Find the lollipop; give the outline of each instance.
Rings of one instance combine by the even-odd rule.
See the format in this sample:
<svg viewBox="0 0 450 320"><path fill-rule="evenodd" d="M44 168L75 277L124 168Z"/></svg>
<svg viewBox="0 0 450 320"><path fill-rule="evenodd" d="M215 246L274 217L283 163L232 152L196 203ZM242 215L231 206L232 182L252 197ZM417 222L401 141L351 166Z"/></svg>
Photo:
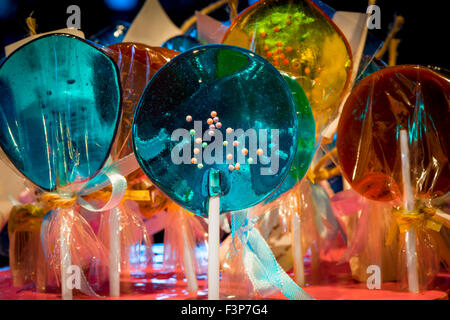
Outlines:
<svg viewBox="0 0 450 320"><path fill-rule="evenodd" d="M277 70L262 58L247 50L229 46L211 45L193 49L177 56L157 73L146 88L139 103L133 123L133 144L136 156L142 168L152 181L171 198L186 209L198 215L209 217L209 297L218 299L218 232L219 212L245 209L261 201L276 190L288 173L295 155L298 138L294 102L288 86Z"/></svg>
<svg viewBox="0 0 450 320"><path fill-rule="evenodd" d="M4 61L0 68L0 146L14 166L29 180L43 191L55 191L59 194L44 193L41 197L45 206L49 209L54 209L47 218L42 230L44 238L43 245L52 266L60 269L62 293L64 299L72 298L72 290L66 287L67 269L71 264L100 266L101 249L87 223L71 206L77 201L77 194L82 191L85 183L100 171L107 160L120 118L120 92L118 75L113 61L91 44L77 37L61 34L53 34L38 38L19 48ZM59 226L58 232L51 226ZM92 243L87 247L82 243Z"/></svg>
<svg viewBox="0 0 450 320"><path fill-rule="evenodd" d="M286 84L277 71L259 57L247 51L227 46L207 46L195 49L175 58L155 76L144 91L134 119L134 144L136 156L144 171L156 185L175 201L197 215L207 216L207 201L212 194L221 194L221 211L226 212L248 208L270 195L286 177L296 151L293 145L297 145L297 126L292 97ZM246 148L244 131L255 128L260 131L259 146L253 138L250 147ZM210 175L220 177L218 191L214 191L213 185L207 185ZM184 134L181 144L172 141L172 133L177 129L176 133ZM203 153L197 153L201 147Z"/></svg>
<svg viewBox="0 0 450 320"><path fill-rule="evenodd" d="M119 43L108 46L104 50L117 64L120 74L123 96L122 119L117 136L116 142L111 152L111 157L115 162L132 154L131 135L131 127L135 110L140 97L145 87L153 75L167 62L178 53L165 48L150 47L141 44L127 43ZM118 275L119 271L126 272L131 268L129 256L139 257L138 261L142 261L151 257L151 244L142 218L129 206L129 202L119 204L115 212L105 213L102 217L98 234L100 239L109 246L110 258L110 270L116 267L116 272L110 272L116 275L116 285L112 286L111 295L119 296L120 292ZM154 207L153 199L142 196L149 193L147 188L136 191L131 188L146 179L143 171L139 170L128 177L128 184L132 187L128 189L128 194L133 195L130 200L137 200L140 206L150 205ZM136 252L129 248L137 248Z"/></svg>
<svg viewBox="0 0 450 320"><path fill-rule="evenodd" d="M319 132L336 116L341 99L349 83L352 65L351 50L345 38L337 27L312 1L298 0L267 0L258 2L241 13L228 30L224 37L222 43L248 48L263 56L278 69L285 72L296 79L305 91L312 108L316 121L316 125Z"/></svg>
<svg viewBox="0 0 450 320"><path fill-rule="evenodd" d="M59 34L42 37L31 42L7 58L2 65L0 71L1 94L0 99L2 115L1 119L0 144L1 148L19 171L37 186L46 191L61 189L74 192L79 189L80 185L99 171L107 159L118 121L120 96L118 85L118 79L113 62L93 46L73 36ZM57 59L50 59L50 53L57 49ZM88 129L92 136L86 140L85 134ZM29 88L29 94L23 94L23 88ZM77 71L84 68L88 68L83 73ZM100 76L93 72L101 72ZM111 80L105 81L109 76Z"/></svg>
<svg viewBox="0 0 450 320"><path fill-rule="evenodd" d="M426 218L429 210L434 211L431 200L448 193L450 189L450 175L448 163L449 117L450 106L449 101L450 81L441 75L426 68L418 66L398 66L382 69L360 81L346 102L339 124L337 145L339 160L343 174L357 192L370 199L382 201L392 201L402 204L404 211L395 210L395 215L404 220L408 219L406 230L406 249L408 261L408 280L410 291L418 292L417 257L415 246L415 225L410 221L421 217Z"/></svg>
<svg viewBox="0 0 450 320"><path fill-rule="evenodd" d="M288 176L280 187L266 202L272 201L276 199L285 192L292 189L295 185L301 181L309 167L315 150L315 127L314 118L307 98L303 90L297 81L292 77L285 75L284 77L293 95L296 107L296 111L299 130L299 137L296 156ZM291 239L294 265L294 274L295 280L298 285L303 286L304 282L303 253L301 239L301 230L299 212L299 207L302 202L297 200L294 195L287 198L295 200L285 206L286 210L291 217L291 223L292 235Z"/></svg>
<svg viewBox="0 0 450 320"><path fill-rule="evenodd" d="M104 50L118 65L121 76L121 83L123 90L123 113L115 144L111 153L113 159L118 160L129 155L133 152L131 140L131 127L136 107L141 95L149 81L160 68L179 53L170 49L155 47L150 47L142 44L130 43L112 44ZM132 189L145 190L149 190L152 196L152 201L139 201L139 206L142 215L148 218L154 213L161 210L164 206L167 200L165 196L159 194L151 184L141 170L139 170L129 175L128 184Z"/></svg>
<svg viewBox="0 0 450 320"><path fill-rule="evenodd" d="M434 198L446 194L450 189L450 170L448 164L448 143L450 136L448 126L449 99L450 81L442 76L426 68L418 66L396 66L380 70L362 80L353 91L345 105L339 125L337 146L339 159L343 174L357 192L370 199L384 201L401 200L404 193L400 142L400 130L407 130L409 135L410 171L409 176L417 198Z"/></svg>

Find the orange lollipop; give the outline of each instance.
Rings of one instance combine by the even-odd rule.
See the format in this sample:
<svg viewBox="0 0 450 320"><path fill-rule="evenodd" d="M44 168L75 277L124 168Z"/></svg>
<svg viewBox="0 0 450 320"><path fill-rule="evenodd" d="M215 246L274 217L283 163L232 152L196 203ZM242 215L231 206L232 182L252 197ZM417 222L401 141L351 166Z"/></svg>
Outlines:
<svg viewBox="0 0 450 320"><path fill-rule="evenodd" d="M128 155L133 152L130 138L133 118L136 106L144 89L149 81L158 70L175 56L180 53L169 49L160 47L150 47L143 44L131 43L117 43L109 46L105 49L107 53L116 63L119 68L122 88L123 102L122 108L123 110L122 120L118 132L115 144L111 152L112 160L118 160ZM134 190L148 190L151 196L151 201L138 201L139 208L140 212L144 217L149 218L155 213L164 210L168 204L168 198L164 195L150 182L140 168L127 177L129 189Z"/></svg>
<svg viewBox="0 0 450 320"><path fill-rule="evenodd" d="M361 81L355 88L346 102L339 123L337 137L338 157L343 174L357 192L370 199L385 201L402 199L403 186L400 131L406 131L408 137L410 180L415 200L436 198L450 191L450 171L449 167L450 133L450 80L440 74L421 66L397 66L383 69L372 74Z"/></svg>
<svg viewBox="0 0 450 320"><path fill-rule="evenodd" d="M150 47L143 44L131 43L118 43L106 47L106 52L116 63L119 69L122 87L123 103L122 107L123 111L122 119L117 136L116 144L111 153L113 160L117 160L133 152L130 138L131 136L131 128L135 109L140 97L148 82L159 69L179 53L170 49L159 47Z"/></svg>

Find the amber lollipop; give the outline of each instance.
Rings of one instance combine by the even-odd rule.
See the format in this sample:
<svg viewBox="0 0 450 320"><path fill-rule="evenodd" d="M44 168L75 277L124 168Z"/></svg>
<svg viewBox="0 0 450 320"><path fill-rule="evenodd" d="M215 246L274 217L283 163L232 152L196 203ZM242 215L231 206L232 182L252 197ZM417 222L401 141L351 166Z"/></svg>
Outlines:
<svg viewBox="0 0 450 320"><path fill-rule="evenodd" d="M107 54L115 61L119 69L121 81L123 98L123 112L122 121L119 130L116 144L111 153L113 160L118 160L128 155L133 152L130 139L131 135L131 127L136 106L147 84L156 72L171 59L179 53L166 48L158 47L150 47L144 44L130 43L118 43L106 47Z"/></svg>
<svg viewBox="0 0 450 320"><path fill-rule="evenodd" d="M450 135L449 127L450 95L450 80L427 68L419 66L396 66L380 70L362 80L355 88L345 104L338 128L337 146L339 161L343 174L357 192L370 199L383 201L402 200L403 184L400 138L400 130L406 130L409 138L410 178L416 198L434 198L446 194L450 189L450 172L448 158Z"/></svg>
<svg viewBox="0 0 450 320"><path fill-rule="evenodd" d="M131 127L136 106L147 84L156 72L164 65L179 53L169 49L161 47L151 47L143 44L135 43L118 43L106 47L107 54L116 62L119 69L123 94L123 112L122 119L114 148L111 152L113 160L118 160L128 155L133 152L130 138L131 136ZM144 217L149 218L155 213L164 209L167 204L168 198L160 192L148 179L140 168L127 177L129 189L134 190L148 190L151 197L150 201L138 201L140 212Z"/></svg>
<svg viewBox="0 0 450 320"><path fill-rule="evenodd" d="M119 69L122 94L122 117L117 132L115 144L111 150L111 157L113 161L118 161L132 154L131 133L132 123L135 109L142 93L152 76L178 52L162 48L154 48L139 44L129 43L120 43L109 46L103 49L114 61ZM136 266L131 265L132 256L140 257L136 261L148 261L151 256L151 242L142 218L129 207L130 203L123 202L107 214L102 215L98 236L107 246L109 250L110 296L120 296L120 273L129 271ZM133 190L130 186L136 186L136 180L146 179L140 170L126 177L128 188L123 199L135 201L139 203L151 202L153 208L152 198L148 197L149 193L147 188L143 190ZM106 189L101 191L108 193L113 191ZM140 251L143 246L145 252ZM122 161L127 163L126 159Z"/></svg>
<svg viewBox="0 0 450 320"><path fill-rule="evenodd" d="M417 222L428 218L429 212L434 210L432 200L448 193L450 189L449 149L450 134L448 129L450 125L450 80L440 74L422 66L397 66L383 69L372 74L361 81L355 88L345 104L338 128L337 149L340 164L343 174L355 190L368 199L383 201L392 201L397 208L394 212L398 223L404 231L405 235L409 290L416 293L419 289L418 262L416 246L416 229L421 226Z"/></svg>

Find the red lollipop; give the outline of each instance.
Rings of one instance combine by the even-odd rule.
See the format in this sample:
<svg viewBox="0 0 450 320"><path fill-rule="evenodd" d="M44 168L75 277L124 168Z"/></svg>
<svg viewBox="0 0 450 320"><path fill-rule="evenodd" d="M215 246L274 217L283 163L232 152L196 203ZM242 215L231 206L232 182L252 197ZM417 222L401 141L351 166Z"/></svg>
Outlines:
<svg viewBox="0 0 450 320"><path fill-rule="evenodd" d="M450 95L450 80L426 67L406 65L385 68L372 74L361 81L354 89L345 104L338 127L337 138L338 157L343 174L357 192L370 199L385 201L402 199L403 183L400 137L402 130L408 139L406 148L409 149L409 161L410 183L415 200L433 198L446 194L450 188L450 172L448 158L450 135L449 127Z"/></svg>

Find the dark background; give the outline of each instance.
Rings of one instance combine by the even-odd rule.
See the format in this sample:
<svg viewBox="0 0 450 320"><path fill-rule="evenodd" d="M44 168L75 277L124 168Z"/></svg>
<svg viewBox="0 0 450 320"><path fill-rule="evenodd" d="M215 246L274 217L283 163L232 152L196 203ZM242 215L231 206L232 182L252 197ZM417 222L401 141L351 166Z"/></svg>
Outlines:
<svg viewBox="0 0 450 320"><path fill-rule="evenodd" d="M81 9L81 27L88 38L118 20L131 22L144 2L143 0L5 0L0 0L0 47L26 37L27 31L25 20L33 10L38 26L37 32L44 32L65 27L68 16L66 9L71 4L78 4ZM448 55L445 45L448 38L447 13L444 1L423 1L419 2L400 0L378 0L377 4L381 9L382 28L373 32L380 40L384 39L394 18L395 14L404 15L405 23L398 36L402 41L399 48L398 64L416 64L431 65L449 68ZM216 0L159 0L173 21L179 26L196 11L203 8ZM364 12L367 7L367 0L322 0L336 10ZM214 16L225 21L227 14L223 9ZM246 6L248 0L240 0L241 8ZM116 8L122 6L121 10Z"/></svg>
<svg viewBox="0 0 450 320"><path fill-rule="evenodd" d="M119 20L131 23L145 1L142 0L0 0L0 59L4 54L3 47L27 36L28 30L25 21L32 11L37 21L37 33L45 32L66 27L66 21L69 16L66 12L68 5L77 4L81 10L81 27L87 38L112 25ZM450 68L446 46L448 39L447 12L443 1L426 1L418 2L399 0L380 0L376 3L381 9L381 29L370 32L379 39L384 40L389 30L389 26L394 20L394 15L402 15L405 19L405 24L397 36L401 41L398 52L397 64L419 64ZM193 15L195 10L199 10L216 0L159 0L171 18L179 27L187 19ZM364 0L322 0L336 10L365 12L368 2ZM7 235L7 227L2 230L0 237L0 267L8 264L7 251L8 246ZM212 15L217 19L225 21L228 17L227 10L219 10ZM247 0L240 0L241 10L247 6ZM162 236L158 235L155 240L162 241Z"/></svg>

